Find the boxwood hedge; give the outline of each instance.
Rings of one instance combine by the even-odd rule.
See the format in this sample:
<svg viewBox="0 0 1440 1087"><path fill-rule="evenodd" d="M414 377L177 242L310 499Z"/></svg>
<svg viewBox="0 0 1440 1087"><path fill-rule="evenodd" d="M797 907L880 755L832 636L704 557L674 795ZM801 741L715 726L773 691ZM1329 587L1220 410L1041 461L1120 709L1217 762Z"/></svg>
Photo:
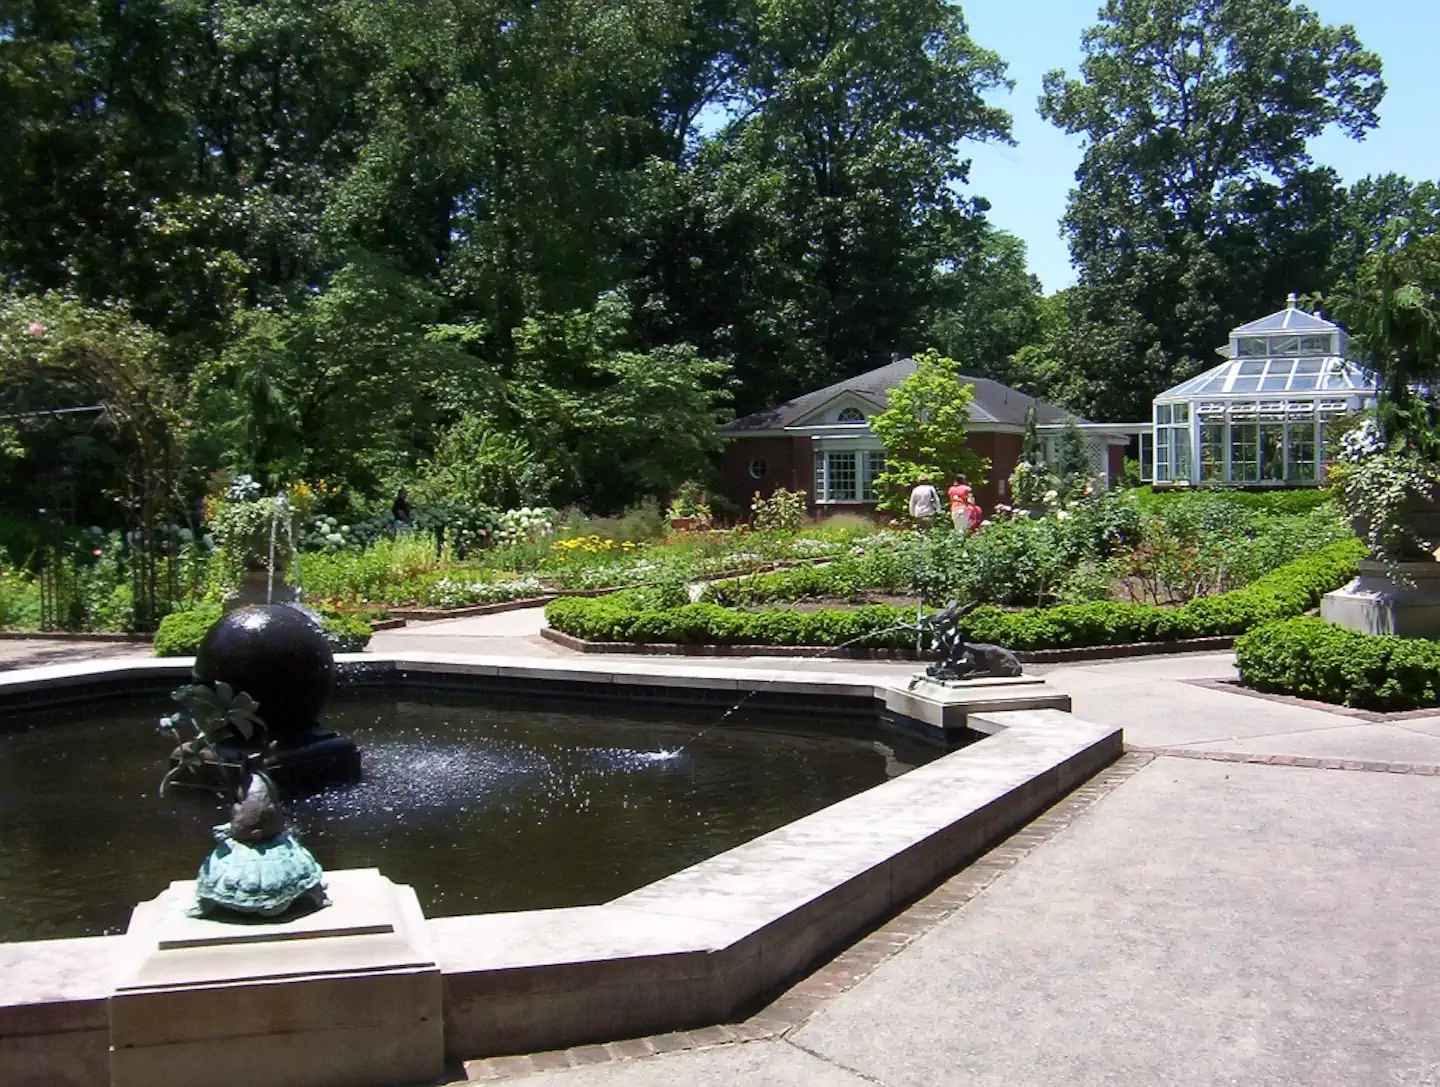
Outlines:
<svg viewBox="0 0 1440 1087"><path fill-rule="evenodd" d="M1082 647L1240 634L1269 621L1297 616L1315 605L1323 594L1354 578L1364 548L1358 540L1348 539L1301 558L1239 589L1170 609L1135 603L1102 602L1009 612L991 606L977 609L965 618L966 633L972 640L996 643L1017 650ZM895 628L915 615L907 609L878 605L846 610L744 612L705 602L664 609L646 606L643 593L627 592L599 598L562 598L546 606L547 622L556 631L596 642L837 646L850 641L865 647L904 647L913 643L913 635Z"/></svg>
<svg viewBox="0 0 1440 1087"><path fill-rule="evenodd" d="M1365 634L1336 626L1317 618L1305 617L1262 625L1236 642L1236 658L1243 683L1257 690L1292 695L1359 708L1382 711L1399 711L1440 705L1440 643L1429 640Z"/></svg>

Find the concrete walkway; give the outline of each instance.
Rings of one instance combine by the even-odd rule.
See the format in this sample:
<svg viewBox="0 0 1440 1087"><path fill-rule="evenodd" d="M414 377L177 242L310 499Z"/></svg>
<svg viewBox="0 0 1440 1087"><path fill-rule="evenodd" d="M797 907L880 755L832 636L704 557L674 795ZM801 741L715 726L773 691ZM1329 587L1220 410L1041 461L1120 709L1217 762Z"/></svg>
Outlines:
<svg viewBox="0 0 1440 1087"><path fill-rule="evenodd" d="M935 1085L1177 1084L1440 1085L1440 947L1429 936L1440 921L1440 867L1432 862L1440 825L1440 778L1425 772L1440 764L1440 714L1378 721L1241 693L1223 685L1235 675L1230 653L1048 666L1032 669L1072 696L1076 715L1125 727L1128 744L1197 757L1160 756L1059 831L968 903L777 1039L698 1048L518 1076L527 1087L644 1087L676 1084L931 1087ZM382 647L566 655L537 637L539 614L511 613L393 632ZM1390 764L1386 773L1218 761L1222 756L1341 759ZM844 670L909 675L914 664L844 661ZM794 660L719 658L704 663L793 668Z"/></svg>
<svg viewBox="0 0 1440 1087"><path fill-rule="evenodd" d="M1042 845L970 902L780 1038L518 1077L528 1087L619 1085L881 1084L885 1087L1107 1085L1415 1085L1440 1083L1440 1028L1433 1015L1440 992L1440 947L1429 937L1440 911L1440 869L1432 863L1435 834L1440 831L1440 779L1159 758Z"/></svg>

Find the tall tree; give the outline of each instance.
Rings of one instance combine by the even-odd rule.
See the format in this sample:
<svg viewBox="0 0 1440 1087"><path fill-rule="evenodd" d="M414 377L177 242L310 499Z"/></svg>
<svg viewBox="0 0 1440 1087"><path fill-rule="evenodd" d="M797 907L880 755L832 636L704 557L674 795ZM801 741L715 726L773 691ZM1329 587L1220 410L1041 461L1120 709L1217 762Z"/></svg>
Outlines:
<svg viewBox="0 0 1440 1087"><path fill-rule="evenodd" d="M1085 374L1094 387L1122 373L1131 395L1116 407L1139 416L1155 391L1214 362L1213 350L1231 327L1254 315L1258 300L1321 287L1336 230L1339 196L1334 173L1315 166L1307 151L1307 141L1333 124L1358 139L1374 126L1384 89L1378 56L1362 48L1351 26L1325 26L1313 11L1285 0L1107 0L1098 24L1085 31L1080 79L1055 70L1047 75L1039 111L1066 132L1084 136L1084 152L1063 224L1080 277L1080 315L1116 324L1140 322L1140 335L1119 356L1076 360L1083 368L1099 364L1106 372Z"/></svg>
<svg viewBox="0 0 1440 1087"><path fill-rule="evenodd" d="M1023 347L1039 338L1041 289L1039 280L1027 268L1025 243L1016 236L987 225L979 247L943 262L937 285L937 298L927 340L944 355L958 361L966 372L1010 383L1015 379L1009 359Z"/></svg>
<svg viewBox="0 0 1440 1087"><path fill-rule="evenodd" d="M965 259L981 245L983 204L959 193L969 171L961 150L966 140L1008 140L1009 115L985 103L985 93L1006 83L1001 59L972 42L959 6L940 0L753 0L742 23L732 120L699 154L694 177L669 235L680 250L657 250L642 279L655 333L700 342L711 354L732 357L742 384L741 411L880 364L915 342L939 293L940 265Z"/></svg>

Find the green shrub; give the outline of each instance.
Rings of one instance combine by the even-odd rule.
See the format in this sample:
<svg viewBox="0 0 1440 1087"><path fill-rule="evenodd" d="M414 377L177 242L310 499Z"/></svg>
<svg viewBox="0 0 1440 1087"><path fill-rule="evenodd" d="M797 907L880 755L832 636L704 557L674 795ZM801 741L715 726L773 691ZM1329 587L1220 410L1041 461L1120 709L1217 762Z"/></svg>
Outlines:
<svg viewBox="0 0 1440 1087"><path fill-rule="evenodd" d="M1145 604L1104 601L1012 612L988 605L967 615L964 625L969 638L1021 650L1095 646L1237 634L1273 620L1295 616L1314 606L1321 596L1352 579L1365 547L1352 537L1305 556L1239 589L1170 609ZM908 609L874 606L852 610L739 612L709 602L662 609L648 605L646 593L632 591L598 599L568 598L552 602L545 611L552 628L590 641L664 643L836 646L851 640L870 647L902 647L913 643L913 636L898 628L913 615Z"/></svg>
<svg viewBox="0 0 1440 1087"><path fill-rule="evenodd" d="M782 487L775 490L768 498L761 495L759 491L754 492L751 507L751 522L756 531L790 533L798 531L806 515L807 492L801 490L791 491Z"/></svg>
<svg viewBox="0 0 1440 1087"><path fill-rule="evenodd" d="M224 613L219 605L203 605L192 610L172 612L161 620L154 639L154 650L157 657L190 656L195 654L206 633Z"/></svg>
<svg viewBox="0 0 1440 1087"><path fill-rule="evenodd" d="M39 583L24 571L10 567L0 554L0 629L34 630L39 628L41 617L41 599Z"/></svg>
<svg viewBox="0 0 1440 1087"><path fill-rule="evenodd" d="M1218 501L1254 512L1273 514L1304 515L1324 505L1332 499L1327 490L1319 488L1280 490L1246 491L1226 488L1169 489L1157 491L1147 485L1126 492L1144 513L1159 513L1193 504Z"/></svg>
<svg viewBox="0 0 1440 1087"><path fill-rule="evenodd" d="M373 633L370 623L361 617L350 615L322 615L321 628L336 653L358 653L363 651L371 639Z"/></svg>
<svg viewBox="0 0 1440 1087"><path fill-rule="evenodd" d="M219 605L203 605L192 610L171 613L162 620L154 638L154 650L157 657L194 656L211 627L222 617L223 611ZM321 626L335 653L349 653L362 652L373 633L369 622L358 616L345 616L323 611Z"/></svg>
<svg viewBox="0 0 1440 1087"><path fill-rule="evenodd" d="M1237 640L1236 658L1243 683L1259 691L1288 694L1336 704L1381 711L1397 711L1440 706L1440 642L1365 634L1332 625L1318 618L1305 617L1264 624Z"/></svg>

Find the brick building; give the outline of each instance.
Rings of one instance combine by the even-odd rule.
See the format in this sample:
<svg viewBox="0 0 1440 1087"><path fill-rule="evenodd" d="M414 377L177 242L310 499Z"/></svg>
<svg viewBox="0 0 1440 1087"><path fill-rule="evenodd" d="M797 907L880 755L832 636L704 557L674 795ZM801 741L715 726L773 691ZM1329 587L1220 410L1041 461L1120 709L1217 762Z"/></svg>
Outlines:
<svg viewBox="0 0 1440 1087"><path fill-rule="evenodd" d="M915 371L914 359L904 359L733 421L721 430L726 441L722 472L722 490L727 498L746 509L756 491L767 496L779 487L807 492L812 513L873 511L877 502L872 483L883 468L885 448L869 428L869 417L886 408L888 393ZM1008 480L1020 455L1026 410L1034 404L1041 436L1049 443L1072 416L1064 410L984 377L963 377L975 389L970 409L969 446L991 465L985 482L976 488L976 498L986 510L1007 499ZM1073 416L1088 439L1097 482L1109 486L1121 478L1128 436ZM936 481L942 491L946 481Z"/></svg>

